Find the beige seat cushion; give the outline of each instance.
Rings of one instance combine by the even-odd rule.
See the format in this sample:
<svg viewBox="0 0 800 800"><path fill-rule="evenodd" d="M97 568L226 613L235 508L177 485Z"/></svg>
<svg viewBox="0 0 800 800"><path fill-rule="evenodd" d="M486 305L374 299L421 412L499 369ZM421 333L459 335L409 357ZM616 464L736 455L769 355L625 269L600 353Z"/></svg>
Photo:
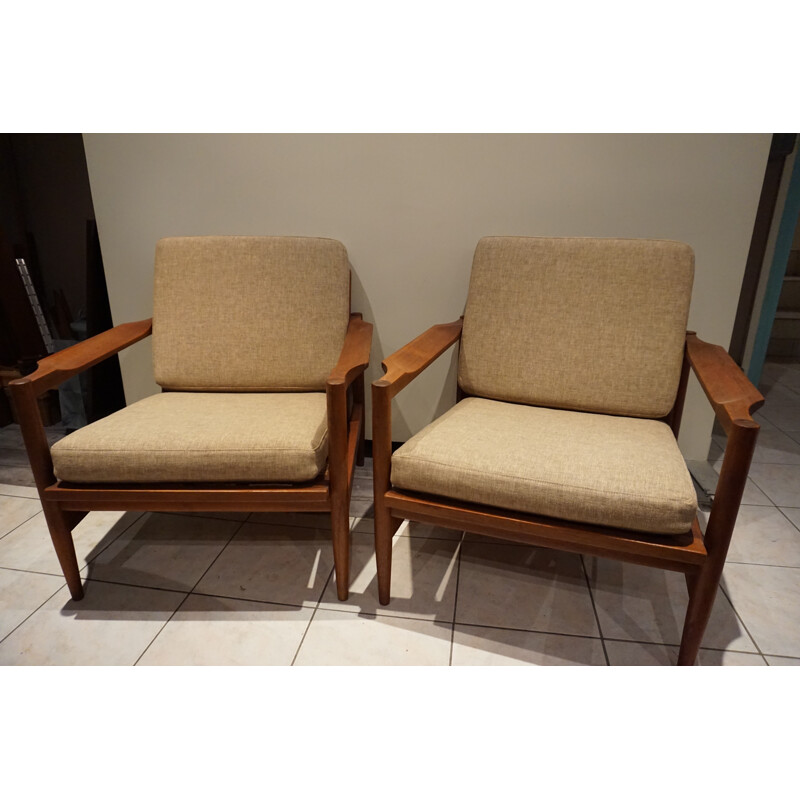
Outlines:
<svg viewBox="0 0 800 800"><path fill-rule="evenodd" d="M170 392L151 396L73 433L56 443L51 449L56 477L63 481L116 483L141 482L294 482L314 479L325 467L328 450L326 396L322 393L231 394Z"/></svg>
<svg viewBox="0 0 800 800"><path fill-rule="evenodd" d="M689 530L696 513L696 492L670 428L662 422L517 405L479 398L466 398L398 449L392 457L391 479L394 487L561 519L659 534L679 534Z"/></svg>
<svg viewBox="0 0 800 800"><path fill-rule="evenodd" d="M339 358L349 320L350 280L348 256L342 243L332 239L301 237L204 236L161 239L156 246L153 318L153 363L156 382L164 388L192 391L282 390L297 391L324 391L325 381Z"/></svg>
<svg viewBox="0 0 800 800"><path fill-rule="evenodd" d="M487 237L480 240L475 253L464 319L459 365L459 385L470 395L533 405L657 419L668 414L674 402L680 377L695 260L690 246L674 241L651 240L574 238Z"/></svg>

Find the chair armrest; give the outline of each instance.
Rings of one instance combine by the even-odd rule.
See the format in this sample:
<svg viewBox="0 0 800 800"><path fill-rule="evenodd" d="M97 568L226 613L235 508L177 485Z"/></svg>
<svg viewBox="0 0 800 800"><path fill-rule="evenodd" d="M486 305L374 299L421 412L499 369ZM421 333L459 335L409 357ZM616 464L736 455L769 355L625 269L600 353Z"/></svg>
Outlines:
<svg viewBox="0 0 800 800"><path fill-rule="evenodd" d="M71 377L89 368L150 334L152 329L152 319L122 324L41 359L35 371L10 383L12 392L19 393L23 386L35 396L40 395Z"/></svg>
<svg viewBox="0 0 800 800"><path fill-rule="evenodd" d="M702 341L693 333L688 333L686 341L688 359L699 381L726 433L730 434L734 426L747 423L746 428L753 422L751 414L763 405L764 398L729 355L722 347Z"/></svg>
<svg viewBox="0 0 800 800"><path fill-rule="evenodd" d="M450 323L435 325L389 356L382 363L386 375L372 383L373 387L387 392L389 397L393 397L460 338L462 330L462 318Z"/></svg>
<svg viewBox="0 0 800 800"><path fill-rule="evenodd" d="M373 328L373 324L362 321L361 314L354 313L350 315L350 320L339 360L328 377L326 382L328 386L344 385L346 388L359 375L363 373L369 363Z"/></svg>

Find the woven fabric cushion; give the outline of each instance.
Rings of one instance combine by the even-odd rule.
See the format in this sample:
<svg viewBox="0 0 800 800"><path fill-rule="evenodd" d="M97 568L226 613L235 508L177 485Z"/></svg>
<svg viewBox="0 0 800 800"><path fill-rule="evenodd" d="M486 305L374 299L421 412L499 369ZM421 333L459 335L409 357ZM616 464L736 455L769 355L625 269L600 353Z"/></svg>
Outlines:
<svg viewBox="0 0 800 800"><path fill-rule="evenodd" d="M560 519L658 534L687 533L696 514L696 492L670 428L663 422L517 405L479 398L466 398L399 448L392 457L391 484L404 489Z"/></svg>
<svg viewBox="0 0 800 800"><path fill-rule="evenodd" d="M349 266L346 250L340 242L329 239L289 237L208 237L166 238L157 243L154 280L153 355L155 379L162 387L192 391L261 390L321 390L341 351L349 318Z"/></svg>
<svg viewBox="0 0 800 800"><path fill-rule="evenodd" d="M62 481L115 483L142 482L293 482L314 479L326 465L328 446L326 396L322 393L230 394L169 392L148 397L67 436L51 447L55 476Z"/></svg>
<svg viewBox="0 0 800 800"><path fill-rule="evenodd" d="M640 417L662 418L672 409L679 381L694 269L693 251L687 245L672 241L574 238L488 237L480 240L475 253L465 313L459 363L459 384L468 394L521 403Z"/></svg>

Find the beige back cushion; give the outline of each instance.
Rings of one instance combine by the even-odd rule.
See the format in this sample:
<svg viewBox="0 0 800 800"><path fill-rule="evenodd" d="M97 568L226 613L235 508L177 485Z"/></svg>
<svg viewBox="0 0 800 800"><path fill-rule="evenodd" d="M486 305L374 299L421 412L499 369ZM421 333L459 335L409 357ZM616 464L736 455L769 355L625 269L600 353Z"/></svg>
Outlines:
<svg viewBox="0 0 800 800"><path fill-rule="evenodd" d="M694 256L690 246L673 241L620 239L488 237L477 243L465 313L459 363L459 384L467 394L534 405L649 418L663 417L672 409L679 381L694 269Z"/></svg>
<svg viewBox="0 0 800 800"><path fill-rule="evenodd" d="M346 250L340 242L331 239L290 237L207 236L163 239L157 243L154 282L153 350L155 379L163 388L200 391L253 390L320 390L339 357L349 319L349 265Z"/></svg>

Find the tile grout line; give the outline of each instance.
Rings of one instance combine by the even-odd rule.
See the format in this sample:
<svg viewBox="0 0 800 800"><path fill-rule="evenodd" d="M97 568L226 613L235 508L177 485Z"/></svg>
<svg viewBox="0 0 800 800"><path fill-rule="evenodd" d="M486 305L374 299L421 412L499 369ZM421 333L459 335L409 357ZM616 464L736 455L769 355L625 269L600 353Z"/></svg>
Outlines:
<svg viewBox="0 0 800 800"><path fill-rule="evenodd" d="M33 519L41 513L43 516L43 511L40 507L40 510L36 512L26 519L21 522L13 528L8 531L0 536L0 540L4 539L4 538L12 533ZM23 499L28 499L26 498L20 498Z"/></svg>
<svg viewBox="0 0 800 800"><path fill-rule="evenodd" d="M587 588L595 617L599 636L604 656L606 660L606 666L610 666L610 660L602 630L599 617L588 574L588 570L584 559L584 555L580 554L579 556Z"/></svg>
<svg viewBox="0 0 800 800"><path fill-rule="evenodd" d="M461 531L461 538L458 543L458 557L456 567L456 576L455 593L453 611L453 619L451 624L450 641L450 648L448 666L452 667L454 644L455 627L457 615L458 597L458 589L460 581L460 572L466 535L466 531Z"/></svg>
<svg viewBox="0 0 800 800"><path fill-rule="evenodd" d="M169 622L173 620L175 616L193 593L195 589L222 554L235 536L246 522L246 520L239 521L239 525L233 531L231 535L219 552L185 595L183 599L165 621L139 655L134 662L133 666L137 666L140 661L158 637L163 631Z"/></svg>
<svg viewBox="0 0 800 800"><path fill-rule="evenodd" d="M512 632L529 633L546 636L560 636L578 639L583 639L597 641L602 641L602 636L590 636L583 634L579 634L540 629L520 628L478 623L462 622L458 624L464 627L483 628L491 630L499 630ZM611 637L609 637L610 642L615 640ZM628 640L619 640L623 642Z"/></svg>
<svg viewBox="0 0 800 800"><path fill-rule="evenodd" d="M718 588L718 592L721 592L725 597L733 610L734 614L752 643L755 647L759 655L764 659L764 655L756 639L752 634L744 622L733 601L727 590L727 587L723 585L722 578L724 578L724 570Z"/></svg>
<svg viewBox="0 0 800 800"><path fill-rule="evenodd" d="M616 637L608 637L608 641L624 644L633 644L646 646L670 648L680 649L680 643L674 643L650 641L630 639L624 639ZM700 651L709 651L721 653L735 653L745 655L765 657L763 653L750 650L730 649L726 649L715 647L701 647ZM788 657L786 656L775 656L778 657Z"/></svg>
<svg viewBox="0 0 800 800"><path fill-rule="evenodd" d="M0 645L17 630L23 625L46 604L67 585L65 580L59 587L38 606L33 610L11 630L4 636L0 640Z"/></svg>
<svg viewBox="0 0 800 800"><path fill-rule="evenodd" d="M145 512L140 512L126 525L121 529L117 535L92 557L91 561L87 561L85 567L80 569L82 570L92 565L95 560L146 515L154 512L143 511ZM124 512L128 514L133 512ZM153 588L151 587L143 587L146 588ZM104 534L107 535L108 531Z"/></svg>
<svg viewBox="0 0 800 800"><path fill-rule="evenodd" d="M184 597L175 609L164 622L147 645L135 660L132 666L138 666L140 661L167 625L174 617L187 601L191 593L185 593Z"/></svg>
<svg viewBox="0 0 800 800"><path fill-rule="evenodd" d="M796 530L800 533L800 526L796 523L784 513L783 508L793 508L790 506L785 506L781 507L779 506L775 506L778 510Z"/></svg>
<svg viewBox="0 0 800 800"><path fill-rule="evenodd" d="M319 609L326 590L331 581L334 580L335 570L335 566L331 571L323 586L320 594L305 629L292 659L289 665L291 667L296 666L296 662L311 625ZM349 541L350 555L352 552L352 539L353 529L356 523L356 518L350 516L348 508L348 517L350 520L350 525L348 533Z"/></svg>
<svg viewBox="0 0 800 800"><path fill-rule="evenodd" d="M332 569L326 581L323 586L320 594L312 612L294 655L289 665L291 667L296 666L296 661L311 625L320 607L321 602L327 588L333 579L334 580L335 569Z"/></svg>

